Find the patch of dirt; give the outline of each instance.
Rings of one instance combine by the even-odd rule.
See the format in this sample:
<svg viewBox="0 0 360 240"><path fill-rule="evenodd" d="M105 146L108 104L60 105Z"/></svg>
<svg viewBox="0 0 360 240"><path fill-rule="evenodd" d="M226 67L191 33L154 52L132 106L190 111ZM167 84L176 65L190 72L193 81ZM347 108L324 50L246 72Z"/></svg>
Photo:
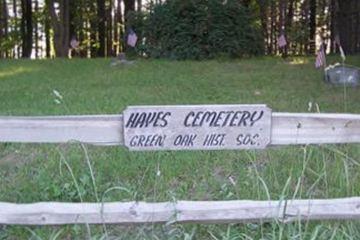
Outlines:
<svg viewBox="0 0 360 240"><path fill-rule="evenodd" d="M20 155L16 153L10 153L2 157L0 157L0 166L4 166L15 165L23 164L25 161L25 159Z"/></svg>

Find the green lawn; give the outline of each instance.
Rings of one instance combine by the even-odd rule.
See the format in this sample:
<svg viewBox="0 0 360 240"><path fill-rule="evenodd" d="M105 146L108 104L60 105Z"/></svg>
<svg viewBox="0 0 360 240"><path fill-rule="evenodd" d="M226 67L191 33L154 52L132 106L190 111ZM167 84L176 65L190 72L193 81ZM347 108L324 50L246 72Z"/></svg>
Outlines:
<svg viewBox="0 0 360 240"><path fill-rule="evenodd" d="M64 144L60 145L16 144L0 144L0 200L23 203L42 201L97 201L102 198L108 201L125 201L130 200L153 201L196 200L224 200L243 199L324 198L360 196L360 144L342 145L276 147L264 151L130 152L122 147L101 147ZM18 60L0 61L0 115L29 115L112 114L119 113L128 105L201 104L241 104L266 103L275 111L308 112L308 103L318 104L321 112L339 112L360 113L360 88L347 88L329 86L322 81L322 71L314 69L314 58L297 58L292 61L284 61L278 58L255 58L244 60L182 61L146 60L137 61L134 65L111 67L110 60L103 59L85 60L48 60L38 61ZM327 222L295 223L286 225L280 223L252 224L205 225L187 224L149 225L134 227L107 226L108 235L123 239L322 239L339 239L360 238L360 223L355 221L343 222ZM73 225L64 227L29 227L0 226L0 239L55 239L83 239L88 235L86 227ZM92 239L106 238L103 226L90 226ZM59 91L63 97L62 103L56 103L53 90ZM360 66L360 57L350 57L348 63ZM95 177L95 188L92 180L87 160L91 163ZM76 179L73 179L65 163L69 165ZM118 188L103 195L107 189ZM328 62L333 62L338 58L329 58Z"/></svg>

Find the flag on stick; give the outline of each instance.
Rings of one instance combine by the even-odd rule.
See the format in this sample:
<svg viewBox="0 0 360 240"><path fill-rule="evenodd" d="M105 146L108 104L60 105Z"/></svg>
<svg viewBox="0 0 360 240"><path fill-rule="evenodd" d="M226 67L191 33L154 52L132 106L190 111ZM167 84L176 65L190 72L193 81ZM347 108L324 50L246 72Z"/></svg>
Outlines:
<svg viewBox="0 0 360 240"><path fill-rule="evenodd" d="M344 51L341 45L339 45L339 49L341 57L343 61L344 63L346 59L346 57Z"/></svg>
<svg viewBox="0 0 360 240"><path fill-rule="evenodd" d="M282 48L286 46L287 44L287 42L284 34L282 34L278 39L278 44L279 48Z"/></svg>
<svg viewBox="0 0 360 240"><path fill-rule="evenodd" d="M137 42L138 37L137 36L135 32L131 29L130 29L127 40L127 44L132 47L135 47Z"/></svg>
<svg viewBox="0 0 360 240"><path fill-rule="evenodd" d="M70 44L71 48L76 50L77 49L78 49L80 43L79 42L74 36L71 40Z"/></svg>
<svg viewBox="0 0 360 240"><path fill-rule="evenodd" d="M335 49L337 45L340 45L340 39L339 35L336 35L334 39L333 45L334 43L334 47Z"/></svg>
<svg viewBox="0 0 360 240"><path fill-rule="evenodd" d="M336 44L334 45L338 45L341 57L343 61L344 63L346 59L345 53L341 45L340 41L340 37L337 35L336 35L334 43Z"/></svg>
<svg viewBox="0 0 360 240"><path fill-rule="evenodd" d="M322 43L318 52L317 55L315 63L315 67L318 68L319 68L326 65L326 56L324 47L324 43Z"/></svg>

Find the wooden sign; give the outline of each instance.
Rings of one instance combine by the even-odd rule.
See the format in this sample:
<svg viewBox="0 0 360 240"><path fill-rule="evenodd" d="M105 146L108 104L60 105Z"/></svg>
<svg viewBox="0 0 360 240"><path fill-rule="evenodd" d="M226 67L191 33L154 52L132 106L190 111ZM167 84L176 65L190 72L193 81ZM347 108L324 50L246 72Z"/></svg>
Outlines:
<svg viewBox="0 0 360 240"><path fill-rule="evenodd" d="M264 105L183 105L181 106L136 106L128 107L124 112L124 135L125 145L131 150L210 150L233 149L261 149L266 147L270 143L271 131L271 110Z"/></svg>

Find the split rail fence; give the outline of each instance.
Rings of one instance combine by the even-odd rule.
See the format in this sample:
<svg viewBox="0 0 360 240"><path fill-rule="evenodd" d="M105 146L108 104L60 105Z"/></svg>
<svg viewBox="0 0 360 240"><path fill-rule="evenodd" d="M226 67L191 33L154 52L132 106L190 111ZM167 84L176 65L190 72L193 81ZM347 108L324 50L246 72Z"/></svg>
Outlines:
<svg viewBox="0 0 360 240"><path fill-rule="evenodd" d="M302 220L360 219L360 197L350 197L352 198L266 201L237 200L233 201L182 201L157 203L135 202L75 203L44 202L27 204L20 204L0 202L0 224L33 225L87 224L132 224L178 222L215 223L242 222L263 222L276 220L286 222ZM123 115L89 115L85 116L18 117L0 117L0 142L37 143L64 143L74 141L98 145L124 145ZM339 143L360 143L360 115L349 114L271 113L271 140L270 145L316 144Z"/></svg>

